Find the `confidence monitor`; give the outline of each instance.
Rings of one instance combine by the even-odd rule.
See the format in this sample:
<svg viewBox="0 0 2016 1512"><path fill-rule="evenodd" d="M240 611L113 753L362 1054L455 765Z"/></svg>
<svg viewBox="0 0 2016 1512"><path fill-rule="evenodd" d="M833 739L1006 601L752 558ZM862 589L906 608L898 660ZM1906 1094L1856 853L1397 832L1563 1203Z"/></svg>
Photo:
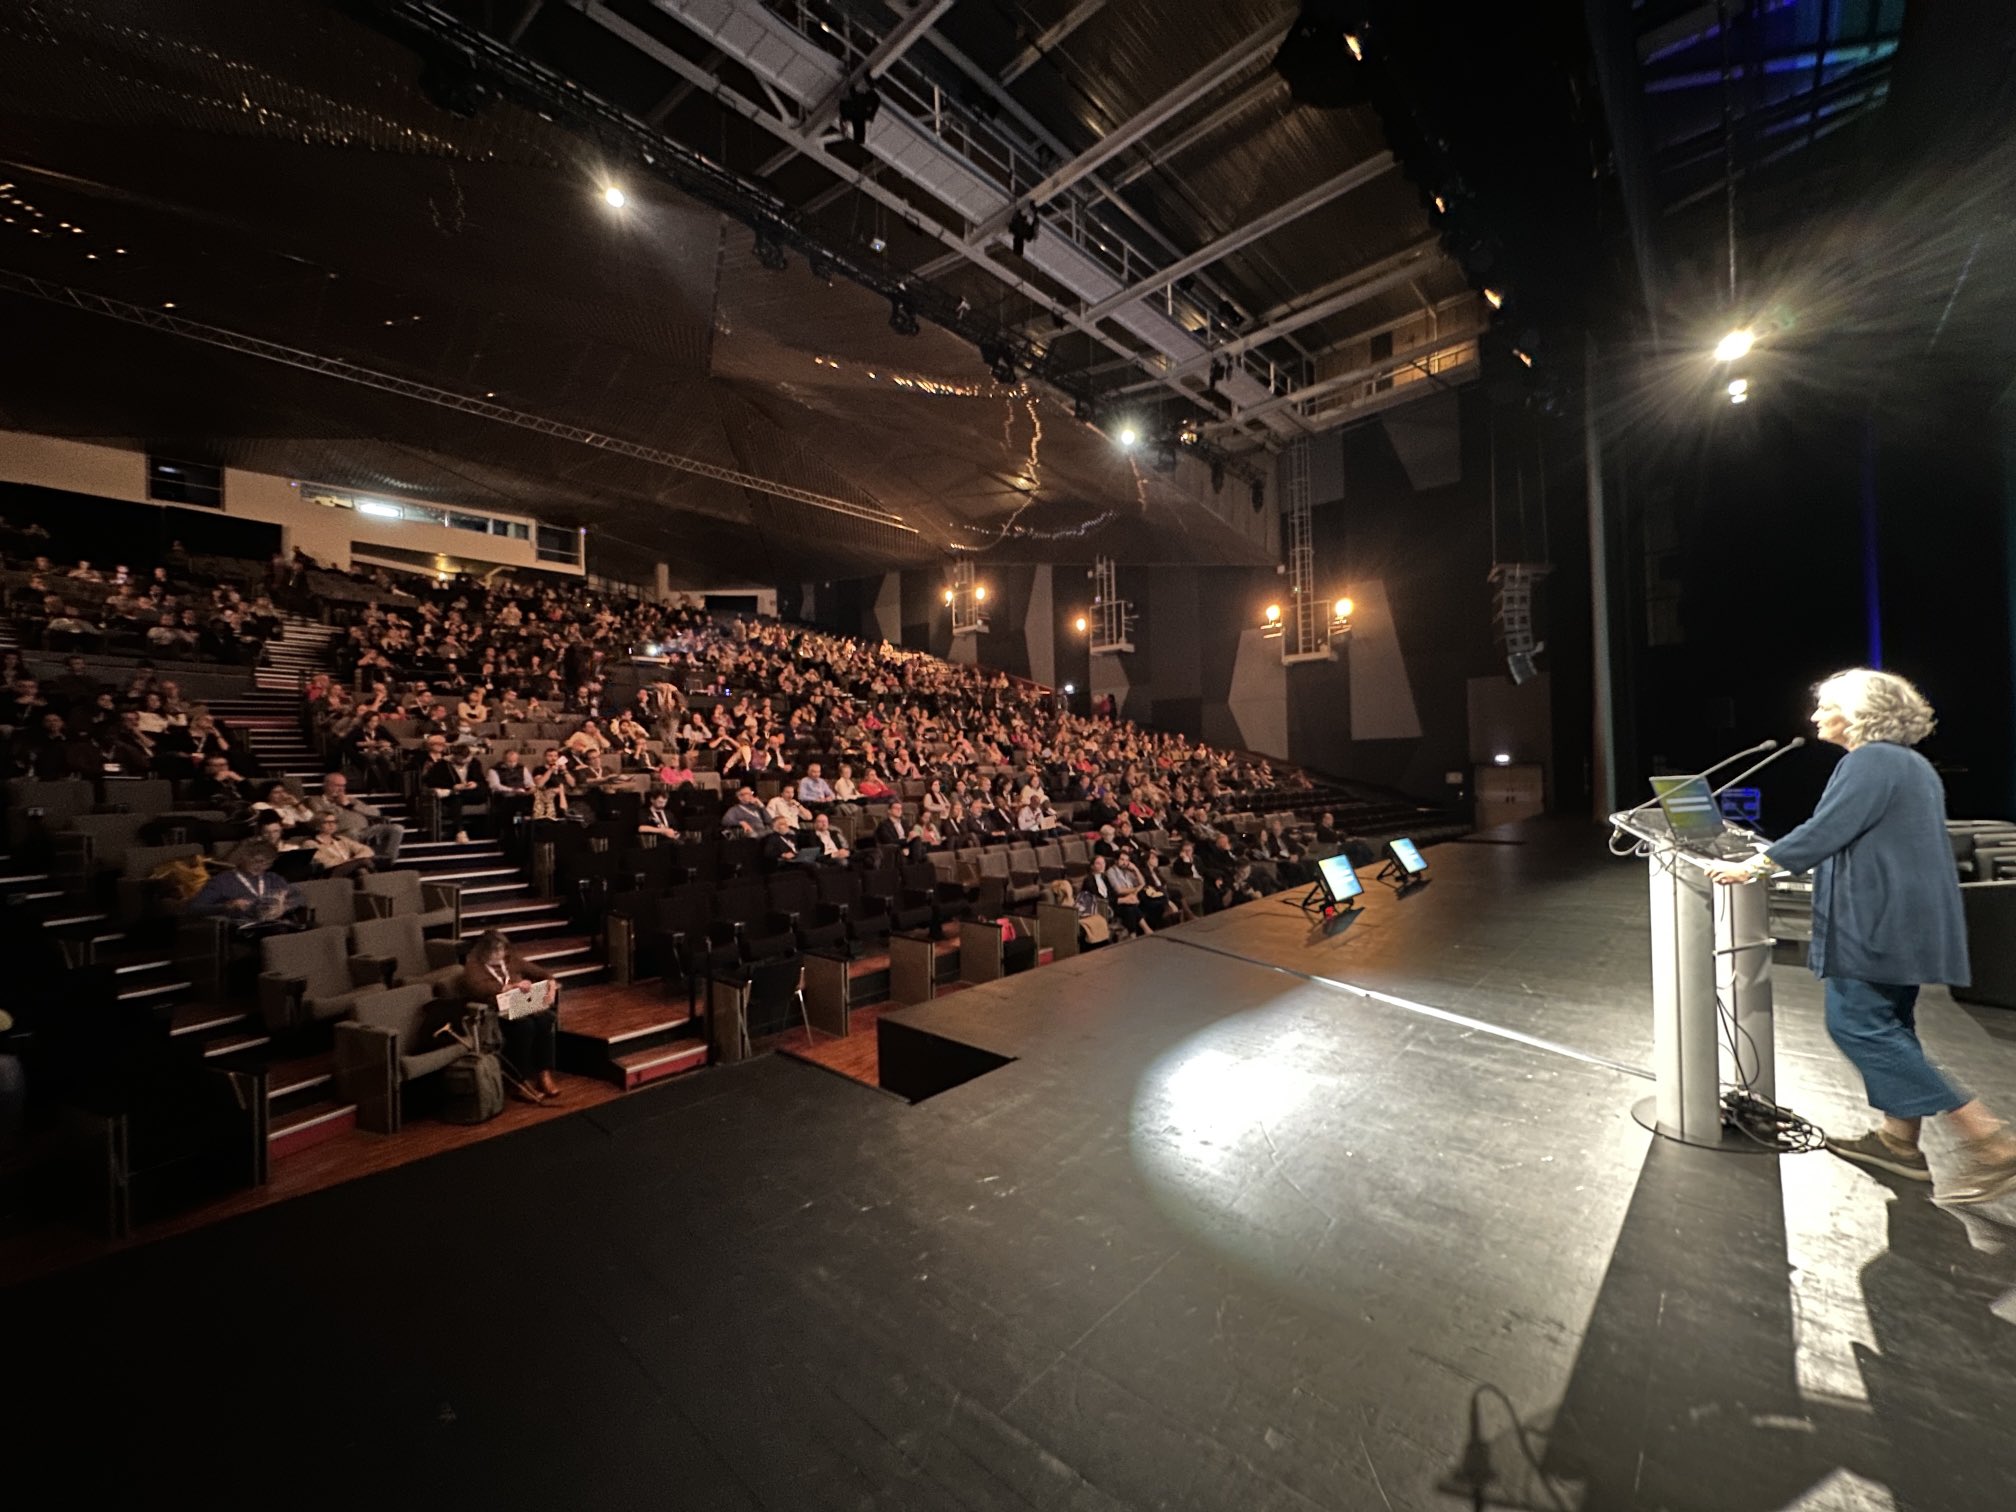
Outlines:
<svg viewBox="0 0 2016 1512"><path fill-rule="evenodd" d="M1347 856L1341 854L1320 859L1317 864L1320 885L1329 903L1337 907L1353 907L1352 900L1364 892L1364 885Z"/></svg>
<svg viewBox="0 0 2016 1512"><path fill-rule="evenodd" d="M1397 837L1387 842L1386 851L1391 861L1395 864L1410 878L1418 877L1427 871L1428 863L1410 837Z"/></svg>

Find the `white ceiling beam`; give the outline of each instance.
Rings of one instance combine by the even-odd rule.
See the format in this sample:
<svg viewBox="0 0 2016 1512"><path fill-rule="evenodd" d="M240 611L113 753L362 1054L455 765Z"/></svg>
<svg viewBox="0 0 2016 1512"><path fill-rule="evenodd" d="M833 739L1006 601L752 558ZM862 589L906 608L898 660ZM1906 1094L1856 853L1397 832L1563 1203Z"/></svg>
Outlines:
<svg viewBox="0 0 2016 1512"><path fill-rule="evenodd" d="M1331 393L1427 362L1436 356L1480 338L1485 331L1482 325L1472 324L1458 331L1443 333L1389 357L1236 410L1223 425L1238 426L1283 409L1316 401Z"/></svg>
<svg viewBox="0 0 2016 1512"><path fill-rule="evenodd" d="M809 144L832 119L843 98L852 90L875 79L914 45L926 36L938 18L951 8L955 0L920 0L860 62L842 76L805 114L800 132Z"/></svg>
<svg viewBox="0 0 2016 1512"><path fill-rule="evenodd" d="M1072 184L1084 178L1214 90L1250 69L1255 63L1271 57L1288 30L1291 18L1284 17L1264 28L1170 90L1069 161L1056 168L1019 200L1039 206Z"/></svg>
<svg viewBox="0 0 2016 1512"><path fill-rule="evenodd" d="M1270 71L1169 140L1147 152L1142 159L1112 179L1109 188L1116 191L1128 187L1161 165L1193 147L1262 100L1285 88L1285 82L1277 75Z"/></svg>
<svg viewBox="0 0 2016 1512"><path fill-rule="evenodd" d="M1383 175L1395 166L1393 154L1384 151L1315 186L1282 205L1223 235L1177 262L1100 301L1084 312L1085 320L1096 321L1129 303L1150 295L1289 224L1325 204Z"/></svg>
<svg viewBox="0 0 2016 1512"><path fill-rule="evenodd" d="M1003 86L1011 84L1067 37L1104 8L1108 0L1080 0L1065 15L1030 41L1001 72L1000 79Z"/></svg>

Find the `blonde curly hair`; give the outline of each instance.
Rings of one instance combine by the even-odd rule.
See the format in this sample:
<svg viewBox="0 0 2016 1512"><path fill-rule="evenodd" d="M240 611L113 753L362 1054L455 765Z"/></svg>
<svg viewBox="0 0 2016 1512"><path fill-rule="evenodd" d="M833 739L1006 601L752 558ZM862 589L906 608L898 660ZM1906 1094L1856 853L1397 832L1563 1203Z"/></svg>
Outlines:
<svg viewBox="0 0 2016 1512"><path fill-rule="evenodd" d="M1858 746L1872 742L1891 742L1913 747L1932 733L1936 725L1932 706L1911 682L1894 674L1867 668L1850 668L1825 679L1814 688L1815 703L1834 705L1846 717L1849 744Z"/></svg>

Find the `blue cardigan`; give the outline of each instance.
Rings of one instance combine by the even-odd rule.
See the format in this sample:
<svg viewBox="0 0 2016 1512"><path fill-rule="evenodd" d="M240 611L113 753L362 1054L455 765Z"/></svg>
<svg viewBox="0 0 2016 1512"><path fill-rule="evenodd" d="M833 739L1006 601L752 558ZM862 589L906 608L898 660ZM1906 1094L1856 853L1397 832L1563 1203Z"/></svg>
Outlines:
<svg viewBox="0 0 2016 1512"><path fill-rule="evenodd" d="M1961 893L1946 828L1943 783L1930 763L1906 746L1877 741L1852 750L1838 763L1811 819L1766 849L1773 860L1790 873L1814 873L1813 935L1808 964L1816 976L1908 985L1928 983L1967 984L1970 978Z"/></svg>

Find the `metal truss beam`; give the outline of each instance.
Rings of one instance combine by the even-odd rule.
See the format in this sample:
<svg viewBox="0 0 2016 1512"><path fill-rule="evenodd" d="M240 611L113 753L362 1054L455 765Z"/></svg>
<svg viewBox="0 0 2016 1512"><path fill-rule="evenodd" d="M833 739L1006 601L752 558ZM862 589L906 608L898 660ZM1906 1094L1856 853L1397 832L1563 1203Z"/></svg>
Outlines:
<svg viewBox="0 0 2016 1512"><path fill-rule="evenodd" d="M1034 38L1002 69L1000 77L1002 85L1010 85L1058 44L1104 8L1108 0L1080 0L1066 14Z"/></svg>
<svg viewBox="0 0 2016 1512"><path fill-rule="evenodd" d="M492 401L449 391L336 358L306 351L7 269L0 269L0 290L165 333L229 351L422 402L838 514L909 535L920 533L893 513L515 409Z"/></svg>
<svg viewBox="0 0 2016 1512"><path fill-rule="evenodd" d="M1234 412L1227 423L1235 425L1268 413L1320 399L1334 392L1428 362L1436 356L1479 339L1486 329L1480 324L1470 324L1457 331L1440 333L1390 357L1268 399Z"/></svg>
<svg viewBox="0 0 2016 1512"><path fill-rule="evenodd" d="M904 16L854 68L848 71L805 113L800 132L808 144L816 142L818 135L833 118L841 101L849 91L876 78L914 45L924 39L938 19L952 6L955 0L919 0L914 9Z"/></svg>
<svg viewBox="0 0 2016 1512"><path fill-rule="evenodd" d="M1285 82L1271 70L1166 142L1146 153L1141 160L1112 179L1109 187L1116 191L1130 186L1163 164L1195 146L1259 102L1285 88Z"/></svg>
<svg viewBox="0 0 2016 1512"><path fill-rule="evenodd" d="M1104 299L1084 312L1086 321L1098 321L1115 310L1155 292L1264 237L1337 198L1377 178L1396 166L1392 153L1386 151L1360 163L1211 242L1169 266Z"/></svg>
<svg viewBox="0 0 2016 1512"><path fill-rule="evenodd" d="M1051 172L1019 200L1037 206L1086 177L1206 95L1271 55L1287 32L1290 21L1284 17L1250 36L1247 40L1180 83L1066 163Z"/></svg>

